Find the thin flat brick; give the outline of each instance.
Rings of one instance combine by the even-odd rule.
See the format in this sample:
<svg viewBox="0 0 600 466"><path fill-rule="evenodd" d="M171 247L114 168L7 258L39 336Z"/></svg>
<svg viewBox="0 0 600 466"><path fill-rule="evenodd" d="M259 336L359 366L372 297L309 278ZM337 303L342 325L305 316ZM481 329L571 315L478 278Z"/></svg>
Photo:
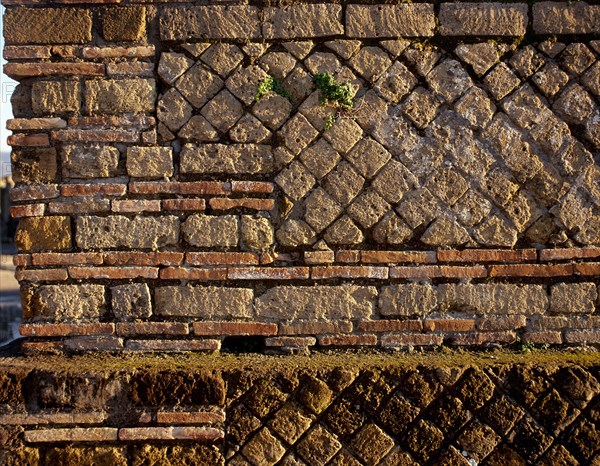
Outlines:
<svg viewBox="0 0 600 466"><path fill-rule="evenodd" d="M117 441L118 437L117 433L119 429L115 428L102 427L78 428L71 427L69 428L43 429L24 431L24 437L25 441L31 443L69 442L110 442Z"/></svg>
<svg viewBox="0 0 600 466"><path fill-rule="evenodd" d="M537 261L537 251L534 249L510 250L494 250L468 249L463 251L455 250L437 250L437 258L439 262L512 262Z"/></svg>
<svg viewBox="0 0 600 466"><path fill-rule="evenodd" d="M106 74L110 77L121 76L144 77L154 77L153 73L155 65L153 63L139 62L121 62L117 63L106 63Z"/></svg>
<svg viewBox="0 0 600 466"><path fill-rule="evenodd" d="M335 261L335 255L334 251L305 251L304 254L304 262L309 265L315 264L319 264L332 263Z"/></svg>
<svg viewBox="0 0 600 466"><path fill-rule="evenodd" d="M18 80L22 78L49 76L103 76L105 72L105 67L103 64L85 63L8 63L3 66L4 74L14 79Z"/></svg>
<svg viewBox="0 0 600 466"><path fill-rule="evenodd" d="M51 354L62 354L65 350L65 346L64 342L60 341L35 342L29 341L24 341L21 345L21 351L26 355Z"/></svg>
<svg viewBox="0 0 600 466"><path fill-rule="evenodd" d="M361 251L361 262L366 263L384 264L411 263L423 263L427 264L436 263L436 253L433 251Z"/></svg>
<svg viewBox="0 0 600 466"><path fill-rule="evenodd" d="M74 196L93 196L97 195L112 196L120 196L125 195L127 187L125 184L120 184L110 183L108 184L66 184L61 186L60 191L62 195L67 197Z"/></svg>
<svg viewBox="0 0 600 466"><path fill-rule="evenodd" d="M117 335L124 336L149 335L189 335L189 326L187 323L173 322L133 322L129 323L116 323L116 331Z"/></svg>
<svg viewBox="0 0 600 466"><path fill-rule="evenodd" d="M62 142L79 142L84 143L88 142L125 143L139 142L139 131L120 129L65 129L52 132L52 138L57 141Z"/></svg>
<svg viewBox="0 0 600 466"><path fill-rule="evenodd" d="M6 125L7 129L12 131L27 130L40 130L59 129L67 126L67 122L61 118L33 118L29 119L25 118L17 118L8 120Z"/></svg>
<svg viewBox="0 0 600 466"><path fill-rule="evenodd" d="M382 346L387 347L421 346L437 346L443 344L443 335L410 333L400 333L398 334L389 334L381 336L381 342Z"/></svg>
<svg viewBox="0 0 600 466"><path fill-rule="evenodd" d="M123 347L123 341L121 338L114 336L80 336L78 337L73 337L65 340L64 343L65 349L73 351L105 351L109 352L122 351Z"/></svg>
<svg viewBox="0 0 600 466"><path fill-rule="evenodd" d="M19 186L15 187L10 190L10 199L14 202L29 201L57 198L59 195L58 185L54 184L49 185L41 185Z"/></svg>
<svg viewBox="0 0 600 466"><path fill-rule="evenodd" d="M186 264L197 266L231 265L257 265L259 262L258 254L246 252L242 253L234 252L187 252L185 258Z"/></svg>
<svg viewBox="0 0 600 466"><path fill-rule="evenodd" d="M600 276L600 262L596 262L594 263L578 263L574 264L575 274L585 276Z"/></svg>
<svg viewBox="0 0 600 466"><path fill-rule="evenodd" d="M84 58L92 59L115 58L142 58L153 57L155 54L155 47L150 45L150 46L117 47L84 47L82 53Z"/></svg>
<svg viewBox="0 0 600 466"><path fill-rule="evenodd" d="M228 279L233 280L256 280L261 279L276 280L309 279L309 267L240 267L238 268L228 268Z"/></svg>
<svg viewBox="0 0 600 466"><path fill-rule="evenodd" d="M463 332L475 330L475 320L471 319L428 319L423 322L423 327L425 331L430 332L438 331L439 332Z"/></svg>
<svg viewBox="0 0 600 466"><path fill-rule="evenodd" d="M497 317L481 318L476 320L477 329L483 331L492 331L513 330L525 327L527 323L526 316L507 316L505 317Z"/></svg>
<svg viewBox="0 0 600 466"><path fill-rule="evenodd" d="M434 5L426 4L408 3L410 4L386 5L361 5L349 4L346 9L346 33L349 37L364 38L371 38L388 37L392 38L403 37L429 37L434 35L436 27Z"/></svg>
<svg viewBox="0 0 600 466"><path fill-rule="evenodd" d="M8 137L7 140L8 145L12 146L27 147L45 147L49 146L50 142L48 134L44 133L37 134L15 134Z"/></svg>
<svg viewBox="0 0 600 466"><path fill-rule="evenodd" d="M83 116L73 117L68 119L69 126L80 127L86 127L93 128L98 126L121 127L128 127L137 128L142 127L146 129L152 126L156 123L156 119L153 116L128 114L129 115L105 115Z"/></svg>
<svg viewBox="0 0 600 466"><path fill-rule="evenodd" d="M161 201L159 200L128 199L124 200L113 200L111 204L111 210L114 212L129 212L133 213L140 212L161 212Z"/></svg>
<svg viewBox="0 0 600 466"><path fill-rule="evenodd" d="M392 332L411 331L418 332L423 329L423 323L418 320L407 320L403 321L397 320L375 320L373 321L362 321L355 324L356 331L362 332L381 333Z"/></svg>
<svg viewBox="0 0 600 466"><path fill-rule="evenodd" d="M121 428L118 432L118 439L121 441L137 441L160 440L190 440L211 443L222 439L225 436L223 430L210 427L186 427L170 426L168 427L143 427Z"/></svg>
<svg viewBox="0 0 600 466"><path fill-rule="evenodd" d="M196 280L226 280L228 275L227 268L199 268L177 267L169 267L164 269L160 270L160 278L163 279Z"/></svg>
<svg viewBox="0 0 600 466"><path fill-rule="evenodd" d="M312 346L316 345L317 340L313 337L273 337L265 339L265 345L268 347L303 347Z"/></svg>
<svg viewBox="0 0 600 466"><path fill-rule="evenodd" d="M514 264L512 265L492 265L488 267L490 277L546 277L569 276L574 275L575 271L574 264Z"/></svg>
<svg viewBox="0 0 600 466"><path fill-rule="evenodd" d="M207 339L201 340L128 340L125 345L127 350L143 352L179 352L202 351L219 351L221 344L219 340Z"/></svg>
<svg viewBox="0 0 600 466"><path fill-rule="evenodd" d="M66 269L45 269L41 270L17 270L15 273L15 277L17 281L29 281L33 282L44 281L62 281L67 280L68 274Z"/></svg>
<svg viewBox="0 0 600 466"><path fill-rule="evenodd" d="M163 265L172 266L176 266L181 264L184 257L184 253L174 252L147 252L123 251L121 252L108 252L104 253L104 263L107 265L126 265L149 266Z"/></svg>
<svg viewBox="0 0 600 466"><path fill-rule="evenodd" d="M279 324L279 335L283 336L300 335L336 334L345 333L350 333L352 330L352 323L348 321L333 321L329 322L311 321L299 321L288 324L282 323Z"/></svg>
<svg viewBox="0 0 600 466"><path fill-rule="evenodd" d="M565 343L586 344L596 344L600 343L600 331L596 330L592 330L588 331L565 331L564 336Z"/></svg>
<svg viewBox="0 0 600 466"><path fill-rule="evenodd" d="M271 323L249 322L195 322L192 324L193 330L195 335L210 336L234 335L239 336L270 336L277 335L277 325Z"/></svg>
<svg viewBox="0 0 600 466"><path fill-rule="evenodd" d="M384 279L388 278L388 267L362 266L316 266L311 269L311 277L314 279L341 278L361 278Z"/></svg>
<svg viewBox="0 0 600 466"><path fill-rule="evenodd" d="M260 211L271 211L274 207L274 199L248 198L235 199L225 198L214 198L209 200L209 204L212 209L219 210L227 210L239 208L242 208Z"/></svg>
<svg viewBox="0 0 600 466"><path fill-rule="evenodd" d="M204 211L206 207L206 201L203 199L170 199L168 200L162 200L162 206L163 210L172 211Z"/></svg>
<svg viewBox="0 0 600 466"><path fill-rule="evenodd" d="M506 343L510 344L516 342L516 336L515 332L505 331L503 332L480 332L454 335L451 340L451 344L455 345L474 346L495 343Z"/></svg>
<svg viewBox="0 0 600 466"><path fill-rule="evenodd" d="M556 317L536 316L532 321L528 323L527 328L529 330L540 331L557 330L561 330L565 328L574 328L570 319L564 316Z"/></svg>
<svg viewBox="0 0 600 466"><path fill-rule="evenodd" d="M543 344L562 344L563 342L562 336L561 332L551 331L543 331L541 332L526 332L522 335L522 339L524 343Z"/></svg>
<svg viewBox="0 0 600 466"><path fill-rule="evenodd" d="M197 182L133 182L129 183L129 192L136 194L177 194L204 195L227 194L231 191L230 187L227 183L211 181L201 181Z"/></svg>
<svg viewBox="0 0 600 466"><path fill-rule="evenodd" d="M336 252L336 261L342 263L358 263L361 258L361 251L355 250L341 250Z"/></svg>
<svg viewBox="0 0 600 466"><path fill-rule="evenodd" d="M554 34L589 34L600 33L600 5L595 5L584 2L540 2L533 4L532 8L533 16L533 28L536 34L541 34L545 35Z"/></svg>
<svg viewBox="0 0 600 466"><path fill-rule="evenodd" d="M274 192L274 184L269 182L251 181L232 181L231 186L232 192L239 193L261 193L268 194Z"/></svg>
<svg viewBox="0 0 600 466"><path fill-rule="evenodd" d="M72 265L100 265L103 261L103 257L101 253L36 253L31 255L32 264L36 266L49 266Z"/></svg>
<svg viewBox="0 0 600 466"><path fill-rule="evenodd" d="M45 212L46 208L45 204L31 204L27 205L11 206L10 209L10 214L12 218L33 217L39 216L43 216Z"/></svg>
<svg viewBox="0 0 600 466"><path fill-rule="evenodd" d="M600 258L600 248L566 248L564 249L544 249L539 252L541 261L567 260L576 259L591 259Z"/></svg>
<svg viewBox="0 0 600 466"><path fill-rule="evenodd" d="M441 272L438 266L427 265L425 266L404 266L390 267L389 278L404 278L408 279L429 278L434 278L441 277Z"/></svg>
<svg viewBox="0 0 600 466"><path fill-rule="evenodd" d="M439 15L440 27L440 34L444 36L520 36L526 34L528 21L528 5L524 3L520 4L513 3L509 4L499 3L441 3Z"/></svg>
<svg viewBox="0 0 600 466"><path fill-rule="evenodd" d="M22 336L29 337L48 337L71 336L102 335L112 335L115 331L115 324L111 323L88 323L83 324L20 324L19 331Z"/></svg>
<svg viewBox="0 0 600 466"><path fill-rule="evenodd" d="M37 414L21 413L0 415L0 425L38 425L61 424L99 424L105 421L108 417L108 413L102 412L83 412L81 413L75 412L73 413L35 413Z"/></svg>
<svg viewBox="0 0 600 466"><path fill-rule="evenodd" d="M67 199L63 199L57 202L50 202L48 205L48 211L53 214L74 214L98 212L110 212L110 202L106 199L95 199L91 197L71 197Z"/></svg>
<svg viewBox="0 0 600 466"><path fill-rule="evenodd" d="M323 335L318 338L319 344L323 346L373 346L377 345L378 341L377 335L362 334L360 335Z"/></svg>
<svg viewBox="0 0 600 466"><path fill-rule="evenodd" d="M225 422L225 413L222 411L215 412L211 411L183 412L171 411L159 411L157 414L157 422L160 424L213 424Z"/></svg>
<svg viewBox="0 0 600 466"><path fill-rule="evenodd" d="M26 266L31 265L32 261L31 254L16 254L12 256L12 261L13 265L18 267L21 266Z"/></svg>
<svg viewBox="0 0 600 466"><path fill-rule="evenodd" d="M481 265L471 266L453 266L441 265L439 267L440 275L445 278L482 278L487 277L488 272L486 267Z"/></svg>
<svg viewBox="0 0 600 466"><path fill-rule="evenodd" d="M51 57L51 47L47 46L30 46L24 45L22 46L5 46L3 52L3 56L5 60L34 59L46 59Z"/></svg>
<svg viewBox="0 0 600 466"><path fill-rule="evenodd" d="M158 278L158 268L152 267L112 267L105 266L101 267L68 267L70 277L76 279L121 279L142 278L153 279Z"/></svg>

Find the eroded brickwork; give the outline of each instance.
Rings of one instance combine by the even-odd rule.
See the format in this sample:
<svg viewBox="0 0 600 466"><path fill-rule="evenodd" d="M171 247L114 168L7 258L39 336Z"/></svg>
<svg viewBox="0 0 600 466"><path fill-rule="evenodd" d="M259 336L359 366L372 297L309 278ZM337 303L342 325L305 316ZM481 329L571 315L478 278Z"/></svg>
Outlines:
<svg viewBox="0 0 600 466"><path fill-rule="evenodd" d="M511 344L518 342L579 345L600 343L598 328L600 245L600 6L584 3L422 3L391 5L294 4L285 6L172 4L27 6L27 0L5 0L6 73L21 81L12 99L15 118L10 122L14 180L12 215L21 219L16 241L22 253L15 258L22 290L28 351L215 351L230 337L247 337L271 352L354 346L394 347ZM320 72L351 88L352 106L323 105L323 93L314 82ZM275 90L258 95L267 82Z"/></svg>

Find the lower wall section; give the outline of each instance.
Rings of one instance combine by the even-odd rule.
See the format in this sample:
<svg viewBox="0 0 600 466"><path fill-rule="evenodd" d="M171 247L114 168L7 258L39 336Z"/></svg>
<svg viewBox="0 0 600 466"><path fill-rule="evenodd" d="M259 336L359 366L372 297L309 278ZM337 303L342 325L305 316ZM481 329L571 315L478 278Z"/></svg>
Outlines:
<svg viewBox="0 0 600 466"><path fill-rule="evenodd" d="M530 354L453 352L390 356L377 353L316 355L308 357L231 356L115 357L36 358L6 357L0 359L0 465L223 465L284 466L313 465L401 465L600 464L600 356L596 353L535 352Z"/></svg>

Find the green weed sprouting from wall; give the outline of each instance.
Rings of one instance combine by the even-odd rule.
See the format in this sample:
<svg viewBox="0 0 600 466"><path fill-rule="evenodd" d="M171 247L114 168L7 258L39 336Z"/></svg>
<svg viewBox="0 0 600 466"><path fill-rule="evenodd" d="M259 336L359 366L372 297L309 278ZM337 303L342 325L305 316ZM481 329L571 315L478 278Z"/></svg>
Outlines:
<svg viewBox="0 0 600 466"><path fill-rule="evenodd" d="M321 105L327 105L331 104L344 110L351 110L355 105L354 97L355 93L350 84L346 82L342 83L338 83L330 73L324 72L316 74L313 78L314 85L321 91L320 101ZM333 125L337 119L337 113L328 116L325 122L324 131L329 130Z"/></svg>
<svg viewBox="0 0 600 466"><path fill-rule="evenodd" d="M292 99L288 92L284 90L279 80L271 76L267 76L260 82L258 86L256 95L254 100L257 102L265 95L272 91L281 96L289 100Z"/></svg>

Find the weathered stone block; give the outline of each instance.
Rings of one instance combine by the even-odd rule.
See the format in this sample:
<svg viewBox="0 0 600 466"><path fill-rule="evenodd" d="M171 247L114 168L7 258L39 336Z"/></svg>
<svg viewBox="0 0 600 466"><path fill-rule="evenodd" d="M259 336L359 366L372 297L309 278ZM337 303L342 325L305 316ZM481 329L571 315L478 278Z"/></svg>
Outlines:
<svg viewBox="0 0 600 466"><path fill-rule="evenodd" d="M37 81L32 84L32 108L35 115L48 115L61 114L80 111L80 86L78 81L66 81Z"/></svg>
<svg viewBox="0 0 600 466"><path fill-rule="evenodd" d="M550 311L557 313L593 313L595 308L595 304L598 297L598 292L594 283L560 283L550 287Z"/></svg>
<svg viewBox="0 0 600 466"><path fill-rule="evenodd" d="M31 289L23 290L24 317L30 321L49 320L64 322L73 321L97 320L104 314L106 307L104 286L98 285L86 284L82 285L46 285Z"/></svg>
<svg viewBox="0 0 600 466"><path fill-rule="evenodd" d="M352 4L347 6L346 15L346 32L349 37L371 38L386 37L428 37L434 35L436 26L434 9L432 4L410 4L388 5L358 5Z"/></svg>
<svg viewBox="0 0 600 466"><path fill-rule="evenodd" d="M105 113L112 114L117 114L129 112L152 112L155 108L156 95L155 82L153 79L124 79L120 80L93 80L85 82L85 111L89 114Z"/></svg>
<svg viewBox="0 0 600 466"><path fill-rule="evenodd" d="M112 297L111 301L113 314L118 321L128 321L150 317L152 313L152 309L150 291L146 283L135 283L133 284L121 285L110 287Z"/></svg>
<svg viewBox="0 0 600 466"><path fill-rule="evenodd" d="M540 2L533 5L533 28L536 34L592 34L600 32L600 6L581 2L568 3L562 2Z"/></svg>
<svg viewBox="0 0 600 466"><path fill-rule="evenodd" d="M126 247L127 248L140 248L156 250L160 247L177 245L179 240L179 219L173 216L153 217L143 217L129 218L122 216L98 217L92 216L77 217L75 238L78 247L85 249Z"/></svg>
<svg viewBox="0 0 600 466"><path fill-rule="evenodd" d="M252 317L252 304L254 293L252 289L242 288L174 286L156 288L154 293L156 309L154 313L164 316L187 316L205 320L216 319L232 319L237 318L246 319Z"/></svg>
<svg viewBox="0 0 600 466"><path fill-rule="evenodd" d="M246 249L261 251L267 249L273 244L274 238L273 227L268 218L256 218L245 215L241 217L241 238Z"/></svg>
<svg viewBox="0 0 600 466"><path fill-rule="evenodd" d="M299 319L316 320L347 319L367 319L374 313L377 291L375 287L368 287L352 285L342 286L311 286L307 287L281 286L272 288L255 300L255 310L257 317L272 320L280 320L284 309L287 320Z"/></svg>
<svg viewBox="0 0 600 466"><path fill-rule="evenodd" d="M234 247L238 245L239 237L239 224L238 217L230 215L222 216L212 216L197 214L193 214L181 225L181 230L184 240L193 246L202 247Z"/></svg>
<svg viewBox="0 0 600 466"><path fill-rule="evenodd" d="M528 4L477 3L445 3L440 5L439 19L441 24L440 31L441 35L456 36L470 35L483 36L521 36L526 33L528 21Z"/></svg>
<svg viewBox="0 0 600 466"><path fill-rule="evenodd" d="M168 147L129 147L127 150L127 172L131 177L150 178L158 178L169 177L173 175L173 163L172 148Z"/></svg>
<svg viewBox="0 0 600 466"><path fill-rule="evenodd" d="M56 180L57 174L57 153L55 148L13 150L11 155L12 167L12 175L15 182L20 183L48 183Z"/></svg>
<svg viewBox="0 0 600 466"><path fill-rule="evenodd" d="M62 216L51 216L47 217L33 217L21 219L15 237L15 244L20 251L43 251L41 250L56 251L65 250L71 248L71 233L70 218Z"/></svg>
<svg viewBox="0 0 600 466"><path fill-rule="evenodd" d="M92 11L88 9L60 8L11 8L4 14L4 36L7 44L61 44L90 42L92 38Z"/></svg>
<svg viewBox="0 0 600 466"><path fill-rule="evenodd" d="M181 173L198 173L207 174L212 173L235 174L247 174L268 173L273 170L273 154L270 146L255 144L234 144L230 145L220 144L207 144L199 145L185 144L181 153Z"/></svg>
<svg viewBox="0 0 600 466"><path fill-rule="evenodd" d="M146 10L144 6L135 5L137 6L117 7L106 8L102 14L102 31L104 39L111 42L126 41L136 41L144 38L146 34Z"/></svg>
<svg viewBox="0 0 600 466"><path fill-rule="evenodd" d="M264 9L264 18L262 26L262 33L265 39L289 39L312 38L339 35L344 33L344 28L341 22L342 12L342 6L333 4L295 4L297 5L272 7Z"/></svg>
<svg viewBox="0 0 600 466"><path fill-rule="evenodd" d="M430 285L408 284L404 285L396 285L385 287L381 291L379 299L379 309L381 314L387 316L400 316L425 315L433 311L437 305L437 291Z"/></svg>
<svg viewBox="0 0 600 466"><path fill-rule="evenodd" d="M76 145L64 145L61 152L62 164L62 175L67 178L89 179L96 178L112 177L117 175L118 171L119 155L119 150L115 147L103 145L82 146Z"/></svg>

